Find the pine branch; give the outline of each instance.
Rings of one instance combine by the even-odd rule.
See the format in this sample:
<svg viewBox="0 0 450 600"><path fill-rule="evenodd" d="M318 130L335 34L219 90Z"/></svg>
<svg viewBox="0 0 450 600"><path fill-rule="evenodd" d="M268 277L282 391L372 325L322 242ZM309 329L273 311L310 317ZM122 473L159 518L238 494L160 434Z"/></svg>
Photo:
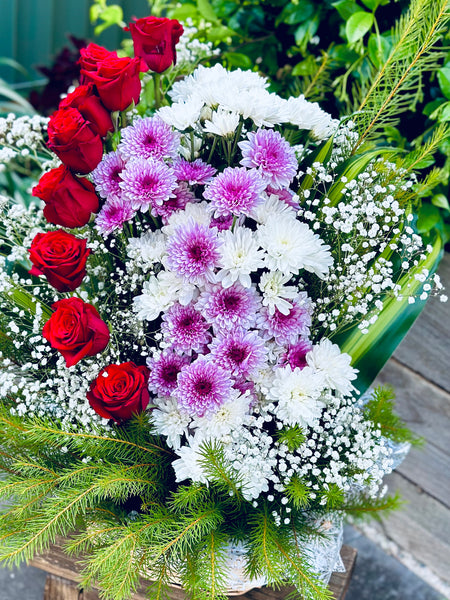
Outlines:
<svg viewBox="0 0 450 600"><path fill-rule="evenodd" d="M393 34L394 43L390 56L374 77L372 84L362 101L354 117L360 136L352 150L353 155L365 141L375 136L384 126L396 122L400 113L410 108L422 85L421 74L439 67L439 62L445 53L435 48L445 30L449 15L449 0L412 0L408 14L401 18Z"/></svg>

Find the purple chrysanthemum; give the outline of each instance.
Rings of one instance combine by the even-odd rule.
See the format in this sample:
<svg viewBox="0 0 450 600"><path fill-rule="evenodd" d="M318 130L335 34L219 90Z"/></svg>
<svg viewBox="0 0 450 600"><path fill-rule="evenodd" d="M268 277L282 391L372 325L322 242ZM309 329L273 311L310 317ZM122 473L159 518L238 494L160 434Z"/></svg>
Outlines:
<svg viewBox="0 0 450 600"><path fill-rule="evenodd" d="M173 191L172 196L166 201L152 209L152 215L161 217L164 225L167 225L169 218L176 211L184 209L188 203L197 202L196 197L185 182L179 182L177 186Z"/></svg>
<svg viewBox="0 0 450 600"><path fill-rule="evenodd" d="M190 362L188 356L182 356L171 351L163 351L159 356L147 359L147 365L150 370L148 386L149 390L159 396L170 396L177 385L177 377L183 367Z"/></svg>
<svg viewBox="0 0 450 600"><path fill-rule="evenodd" d="M167 157L175 158L180 142L180 136L178 132L172 131L171 127L158 117L148 117L136 120L134 124L123 129L121 141L118 148L121 153L126 159L143 158L152 158L161 160Z"/></svg>
<svg viewBox="0 0 450 600"><path fill-rule="evenodd" d="M245 288L237 282L225 289L221 284L207 286L200 296L196 305L205 317L207 321L213 324L216 329L231 329L238 325L245 329L254 326L259 305L258 296L253 287Z"/></svg>
<svg viewBox="0 0 450 600"><path fill-rule="evenodd" d="M101 161L92 173L92 177L96 190L100 196L106 199L111 196L119 197L123 193L119 185L122 180L120 175L126 165L126 164L122 156L119 152L111 152L105 155L104 155Z"/></svg>
<svg viewBox="0 0 450 600"><path fill-rule="evenodd" d="M124 197L128 199L134 209L143 211L160 206L170 198L176 186L176 177L172 170L162 162L152 159L146 159L140 158L132 161L128 162L121 174L122 181L120 184Z"/></svg>
<svg viewBox="0 0 450 600"><path fill-rule="evenodd" d="M301 340L296 343L292 345L290 345L285 353L281 358L281 365L289 365L293 369L298 368L303 369L307 365L306 356L307 353L312 350L312 345L309 340Z"/></svg>
<svg viewBox="0 0 450 600"><path fill-rule="evenodd" d="M132 207L127 199L119 197L112 196L103 206L102 208L95 218L95 227L104 238L114 231L122 228L124 223L130 220L135 216L136 212Z"/></svg>
<svg viewBox="0 0 450 600"><path fill-rule="evenodd" d="M266 190L267 194L271 195L272 194L276 195L280 200L295 210L299 210L300 206L298 200L298 196L294 194L292 190L286 188L282 189L275 189L268 186Z"/></svg>
<svg viewBox="0 0 450 600"><path fill-rule="evenodd" d="M172 394L177 398L179 406L190 414L201 417L209 412L213 412L228 400L230 396L232 384L229 373L216 364L212 362L204 357L200 357L189 365L182 368L178 378L177 388Z"/></svg>
<svg viewBox="0 0 450 600"><path fill-rule="evenodd" d="M216 227L219 231L223 231L231 229L233 222L234 218L231 213L228 215L224 215L217 217L213 217L211 220L210 227Z"/></svg>
<svg viewBox="0 0 450 600"><path fill-rule="evenodd" d="M311 324L310 306L304 302L294 301L288 314L283 314L276 308L272 315L266 306L261 309L258 324L260 328L268 338L275 338L276 342L283 345L291 344L295 344L300 337L307 337L309 334L309 328Z"/></svg>
<svg viewBox="0 0 450 600"><path fill-rule="evenodd" d="M181 181L185 181L192 185L208 183L216 173L216 169L210 165L199 159L190 162L182 158L179 158L174 161L173 166L174 171L177 177Z"/></svg>
<svg viewBox="0 0 450 600"><path fill-rule="evenodd" d="M240 167L233 168L228 166L223 172L216 176L206 188L203 195L207 199L211 200L211 208L215 211L214 215L215 217L232 214L237 215L243 214L248 216L253 209L262 202L261 193L265 189L266 185L257 170Z"/></svg>
<svg viewBox="0 0 450 600"><path fill-rule="evenodd" d="M191 218L188 223L178 226L173 234L168 241L167 246L167 263L169 268L192 283L196 284L214 280L214 269L217 265L220 258L219 248L221 243L217 236L217 232L206 225L196 223Z"/></svg>
<svg viewBox="0 0 450 600"><path fill-rule="evenodd" d="M254 377L263 366L265 362L267 352L265 348L264 341L255 331L246 331L239 328L221 335L213 340L210 346L211 358L215 362L225 368L234 376L247 377Z"/></svg>
<svg viewBox="0 0 450 600"><path fill-rule="evenodd" d="M164 341L169 344L174 350L179 352L202 351L205 345L209 343L210 339L210 334L208 333L209 325L200 312L196 310L192 304L184 306L180 304L173 304L163 316L163 321L161 325L161 330L164 336Z"/></svg>
<svg viewBox="0 0 450 600"><path fill-rule="evenodd" d="M296 174L298 169L298 165L294 150L279 132L269 129L259 129L255 132L248 132L247 139L238 144L241 149L243 157L240 162L243 166L251 168L257 168L260 172L266 183L277 189L284 187L288 187Z"/></svg>

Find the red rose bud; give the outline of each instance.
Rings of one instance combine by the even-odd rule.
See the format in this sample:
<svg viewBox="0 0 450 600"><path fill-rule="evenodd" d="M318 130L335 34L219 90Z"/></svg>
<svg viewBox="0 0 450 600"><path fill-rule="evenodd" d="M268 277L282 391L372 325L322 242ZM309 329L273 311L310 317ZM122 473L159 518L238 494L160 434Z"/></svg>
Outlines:
<svg viewBox="0 0 450 600"><path fill-rule="evenodd" d="M81 114L90 124L92 129L102 137L105 137L108 132L113 130L114 126L112 121L110 112L105 108L100 99L94 92L94 86L92 83L87 85L79 85L76 89L60 102L59 108L63 108L70 107L78 109Z"/></svg>
<svg viewBox="0 0 450 600"><path fill-rule="evenodd" d="M77 108L68 107L57 110L51 117L48 126L48 134L49 140L47 145L60 159L66 166L75 171L83 174L91 172L98 164L101 160L103 153L103 146L100 136L93 129L89 122L85 120Z"/></svg>
<svg viewBox="0 0 450 600"><path fill-rule="evenodd" d="M139 77L140 69L140 58L120 58L113 56L109 56L98 63L96 71L88 71L82 68L82 72L85 81L94 83L96 87L101 100L105 107L111 111L122 111L129 107L133 101L136 105L139 101L141 86L141 82Z"/></svg>
<svg viewBox="0 0 450 600"><path fill-rule="evenodd" d="M87 397L92 408L103 418L112 419L117 422L129 419L135 414L141 413L147 406L149 402L148 382L149 370L146 366L137 366L132 362L127 362L119 365L113 364L108 366L101 371L98 376L91 384Z"/></svg>
<svg viewBox="0 0 450 600"><path fill-rule="evenodd" d="M82 227L88 223L92 213L96 213L99 209L99 201L93 184L85 178L75 176L68 167L62 165L44 174L32 191L32 195L41 199L45 202L44 215L48 222L54 224L69 228Z"/></svg>
<svg viewBox="0 0 450 600"><path fill-rule="evenodd" d="M46 233L38 233L33 240L28 254L33 266L29 273L37 276L44 275L50 284L60 292L73 291L80 285L86 274L86 262L91 250L86 248L87 240L77 238L72 234L61 231L53 231Z"/></svg>
<svg viewBox="0 0 450 600"><path fill-rule="evenodd" d="M135 56L141 57L146 64L148 68L155 72L160 73L169 68L172 64L176 64L176 51L175 47L183 33L183 27L176 19L161 18L150 16L149 17L138 19L124 30L130 31L132 36Z"/></svg>
<svg viewBox="0 0 450 600"><path fill-rule="evenodd" d="M110 56L117 57L117 52L113 51L114 52L109 51L105 48L94 43L90 43L87 47L80 49L80 54L81 56L78 62L82 71L81 73L80 82L82 84L89 83L89 76L82 73L88 73L91 71L96 71L99 63Z"/></svg>
<svg viewBox="0 0 450 600"><path fill-rule="evenodd" d="M100 317L95 307L77 298L73 297L68 299L62 299L51 305L55 311L43 327L43 337L48 340L51 346L62 354L65 359L67 367L73 366L86 356L92 356L104 350L108 344L110 336L109 330L106 324Z"/></svg>

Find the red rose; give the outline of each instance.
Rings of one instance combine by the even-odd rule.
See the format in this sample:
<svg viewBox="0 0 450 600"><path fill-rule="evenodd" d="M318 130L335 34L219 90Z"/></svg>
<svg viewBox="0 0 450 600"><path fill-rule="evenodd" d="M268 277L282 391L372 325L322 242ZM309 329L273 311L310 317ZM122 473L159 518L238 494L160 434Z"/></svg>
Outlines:
<svg viewBox="0 0 450 600"><path fill-rule="evenodd" d="M131 59L127 57L121 58L109 55L98 63L96 71L89 71L83 68L81 71L84 77L84 82L91 82L95 84L99 95L105 107L111 111L124 111L133 101L136 105L139 101L141 87L141 82L139 77L140 69L140 58L138 57Z"/></svg>
<svg viewBox="0 0 450 600"><path fill-rule="evenodd" d="M57 110L51 117L48 126L48 146L60 159L64 164L73 170L80 173L89 173L96 167L101 160L103 153L103 146L99 135L95 133L89 122L85 120L79 111L76 108L68 107Z"/></svg>
<svg viewBox="0 0 450 600"><path fill-rule="evenodd" d="M80 49L80 54L81 56L78 62L82 70L80 79L80 83L84 84L89 82L89 78L83 74L83 72L88 73L91 71L96 71L99 63L104 59L110 56L117 57L117 52L113 51L114 52L109 51L105 48L94 43L90 43L87 47Z"/></svg>
<svg viewBox="0 0 450 600"><path fill-rule="evenodd" d="M183 27L176 19L161 18L150 16L149 17L138 19L124 30L130 31L132 36L134 47L135 56L141 57L152 71L160 73L169 68L172 64L176 64L176 51L175 47L183 33Z"/></svg>
<svg viewBox="0 0 450 600"><path fill-rule="evenodd" d="M102 137L105 137L108 132L114 129L110 113L105 107L98 96L94 92L94 87L92 83L87 85L79 85L76 89L60 102L59 108L73 107L77 109L81 114L90 124L92 129Z"/></svg>
<svg viewBox="0 0 450 600"><path fill-rule="evenodd" d="M99 201L92 183L86 179L73 175L68 167L62 165L42 175L37 185L32 189L32 195L41 199L45 202L44 215L48 222L68 228L80 227L85 225L89 222L91 213L96 213L99 208Z"/></svg>
<svg viewBox="0 0 450 600"><path fill-rule="evenodd" d="M43 275L47 278L48 282L60 292L74 291L79 285L86 274L86 262L91 250L86 248L87 240L77 238L71 234L60 230L46 233L38 233L33 240L29 251L30 259L33 264L30 274L38 276Z"/></svg>
<svg viewBox="0 0 450 600"><path fill-rule="evenodd" d="M87 397L92 408L103 418L113 419L117 422L131 418L133 414L139 413L145 410L149 402L148 382L149 370L146 366L137 366L132 362L127 362L119 365L113 364L108 366L101 371L96 379L91 384Z"/></svg>
<svg viewBox="0 0 450 600"><path fill-rule="evenodd" d="M86 356L92 356L105 349L109 341L110 334L107 325L100 317L95 307L77 298L73 297L68 299L62 299L52 305L55 311L43 327L43 337L48 340L51 346L62 354L66 361L66 366L69 367L74 365Z"/></svg>

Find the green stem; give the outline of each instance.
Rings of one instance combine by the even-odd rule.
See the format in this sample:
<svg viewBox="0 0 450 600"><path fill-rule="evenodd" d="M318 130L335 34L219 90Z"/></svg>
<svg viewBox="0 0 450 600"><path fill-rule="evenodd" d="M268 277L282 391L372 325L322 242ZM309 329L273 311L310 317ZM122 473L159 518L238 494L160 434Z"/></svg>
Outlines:
<svg viewBox="0 0 450 600"><path fill-rule="evenodd" d="M154 73L153 76L154 85L155 99L155 109L158 109L161 105L161 77L160 73Z"/></svg>

